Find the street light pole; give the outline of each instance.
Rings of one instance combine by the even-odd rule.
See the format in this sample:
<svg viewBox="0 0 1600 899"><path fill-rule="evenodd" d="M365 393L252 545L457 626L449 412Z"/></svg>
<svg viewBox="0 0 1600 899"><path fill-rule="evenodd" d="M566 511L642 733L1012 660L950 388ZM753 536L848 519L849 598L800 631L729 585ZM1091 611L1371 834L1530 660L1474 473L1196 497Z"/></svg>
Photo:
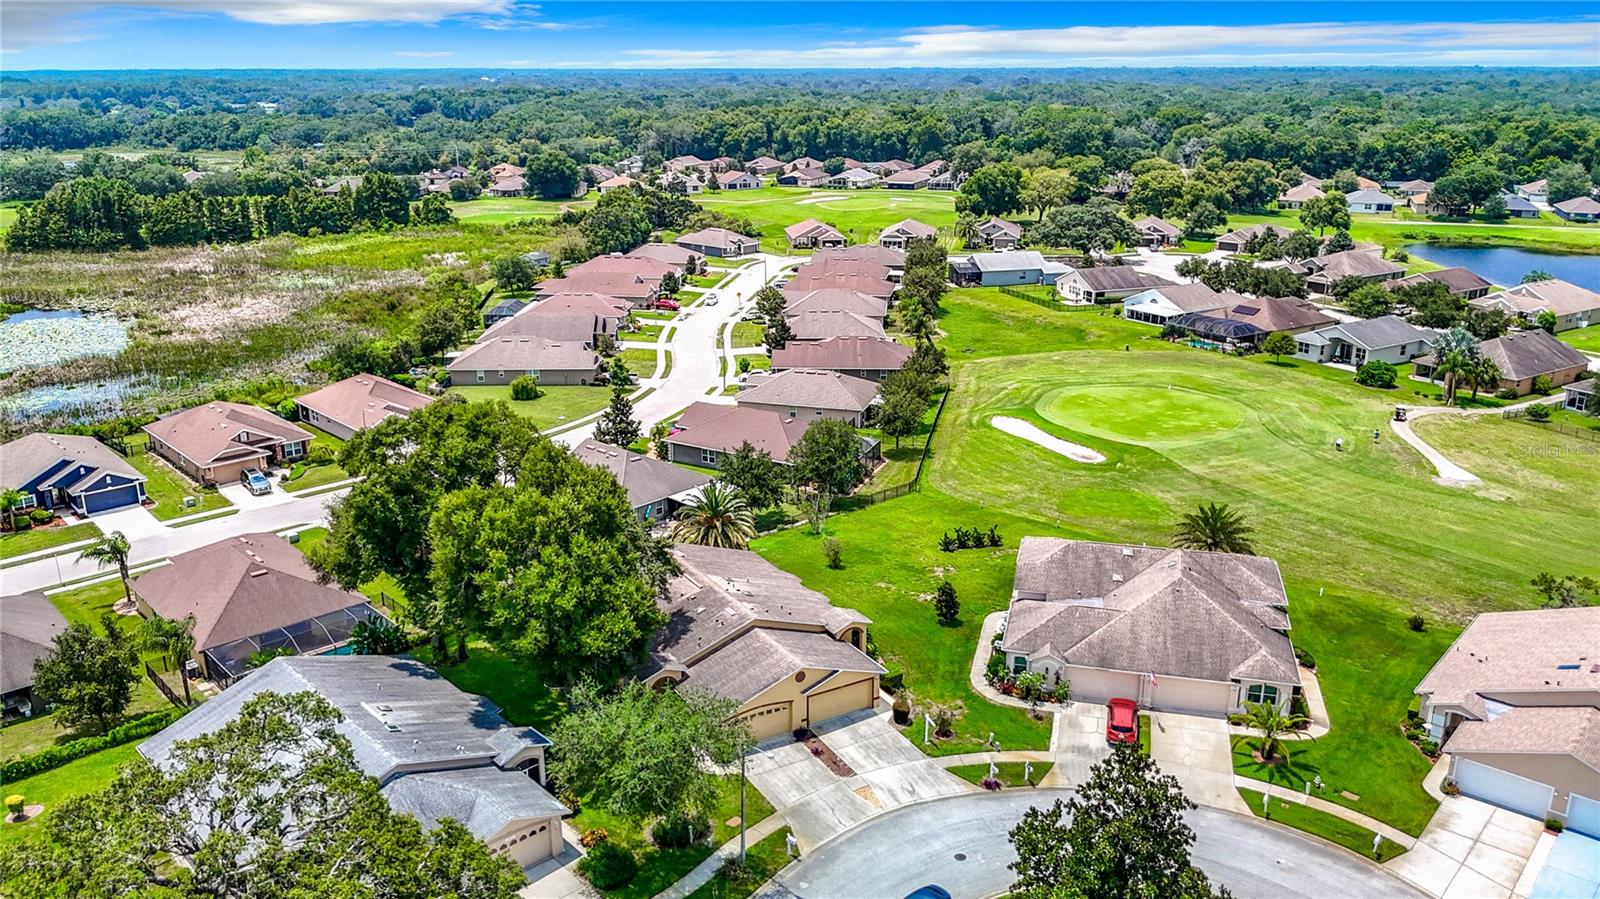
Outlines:
<svg viewBox="0 0 1600 899"><path fill-rule="evenodd" d="M741 781L740 786L740 838L739 861L742 866L745 862L746 854L746 779L745 775L746 755L741 755L740 762Z"/></svg>

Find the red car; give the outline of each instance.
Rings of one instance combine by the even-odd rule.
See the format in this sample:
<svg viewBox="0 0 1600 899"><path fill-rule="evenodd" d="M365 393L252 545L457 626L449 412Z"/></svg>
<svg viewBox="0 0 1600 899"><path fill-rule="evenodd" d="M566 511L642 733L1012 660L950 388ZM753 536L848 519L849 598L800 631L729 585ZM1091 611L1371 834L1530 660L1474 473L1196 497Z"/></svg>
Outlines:
<svg viewBox="0 0 1600 899"><path fill-rule="evenodd" d="M1108 722L1106 732L1106 737L1109 743L1137 743L1139 739L1138 730L1138 704L1134 700L1122 698L1114 698L1108 701Z"/></svg>
<svg viewBox="0 0 1600 899"><path fill-rule="evenodd" d="M679 303L674 300L662 298L655 301L655 308L663 310L676 311L680 308Z"/></svg>

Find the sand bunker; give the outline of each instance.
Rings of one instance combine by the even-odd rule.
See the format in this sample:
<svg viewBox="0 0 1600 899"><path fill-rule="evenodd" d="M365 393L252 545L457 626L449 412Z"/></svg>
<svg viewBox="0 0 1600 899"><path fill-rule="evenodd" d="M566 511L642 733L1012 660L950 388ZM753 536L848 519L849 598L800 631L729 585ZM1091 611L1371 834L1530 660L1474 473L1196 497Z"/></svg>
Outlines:
<svg viewBox="0 0 1600 899"><path fill-rule="evenodd" d="M848 199L848 195L815 195L796 201L796 205L803 205L819 203L836 200Z"/></svg>
<svg viewBox="0 0 1600 899"><path fill-rule="evenodd" d="M992 425L998 429L1013 436L1026 440L1044 448L1078 462L1094 464L1104 462L1105 458L1102 454L1087 447L1052 436L1031 423L1024 420L1006 416L995 416L990 419Z"/></svg>

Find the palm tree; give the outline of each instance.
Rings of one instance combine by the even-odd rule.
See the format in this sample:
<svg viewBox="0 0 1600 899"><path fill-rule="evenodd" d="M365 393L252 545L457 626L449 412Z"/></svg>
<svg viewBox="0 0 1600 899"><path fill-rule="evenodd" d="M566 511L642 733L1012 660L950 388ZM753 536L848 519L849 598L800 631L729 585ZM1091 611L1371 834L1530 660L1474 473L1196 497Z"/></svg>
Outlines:
<svg viewBox="0 0 1600 899"><path fill-rule="evenodd" d="M81 552L77 559L94 561L98 567L117 566L125 590L125 600L131 602L131 592L128 557L131 550L131 544L122 532L116 531L104 536Z"/></svg>
<svg viewBox="0 0 1600 899"><path fill-rule="evenodd" d="M6 522L12 530L16 530L18 506L27 499L28 494L18 489L12 488L6 488L0 495L0 506L3 506L6 516Z"/></svg>
<svg viewBox="0 0 1600 899"><path fill-rule="evenodd" d="M1252 544L1246 537L1253 529L1245 524L1243 515L1233 511L1225 504L1209 503L1199 507L1196 513L1184 515L1174 533L1174 545L1183 549L1249 554L1253 554Z"/></svg>
<svg viewBox="0 0 1600 899"><path fill-rule="evenodd" d="M1471 387L1472 397L1476 401L1480 389L1487 389L1497 386L1501 378L1501 373L1494 359L1481 355L1472 361L1466 374L1466 378Z"/></svg>
<svg viewBox="0 0 1600 899"><path fill-rule="evenodd" d="M1463 327L1455 326L1440 335L1435 342L1434 353L1436 362L1429 379L1436 380L1442 376L1445 382L1443 394L1446 406L1454 404L1458 382L1466 375L1474 360L1481 356L1479 341Z"/></svg>
<svg viewBox="0 0 1600 899"><path fill-rule="evenodd" d="M961 241L964 246L970 246L977 242L979 235L978 227L980 223L977 216L969 212L959 214L954 227L954 233Z"/></svg>
<svg viewBox="0 0 1600 899"><path fill-rule="evenodd" d="M1283 711L1274 703L1246 703L1247 711L1244 720L1246 726L1256 731L1260 739L1258 745L1263 762L1279 755L1286 759L1290 754L1280 738L1283 734L1294 730L1310 721L1306 716Z"/></svg>
<svg viewBox="0 0 1600 899"><path fill-rule="evenodd" d="M672 536L675 541L706 546L743 549L755 535L754 517L747 503L736 488L716 480L704 487L697 498L686 504L678 513L679 520L673 527Z"/></svg>
<svg viewBox="0 0 1600 899"><path fill-rule="evenodd" d="M161 653L166 664L179 672L183 685L186 704L191 702L188 679L183 670L184 662L193 654L195 643L193 631L196 622L194 616L190 615L180 620L175 620L153 615L143 620L140 632L140 643L145 650Z"/></svg>

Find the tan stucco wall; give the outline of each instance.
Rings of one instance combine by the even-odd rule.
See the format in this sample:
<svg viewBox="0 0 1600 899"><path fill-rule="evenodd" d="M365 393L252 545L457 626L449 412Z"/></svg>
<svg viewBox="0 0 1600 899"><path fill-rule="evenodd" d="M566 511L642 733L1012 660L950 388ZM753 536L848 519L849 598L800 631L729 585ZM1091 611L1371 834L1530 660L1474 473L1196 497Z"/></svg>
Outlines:
<svg viewBox="0 0 1600 899"><path fill-rule="evenodd" d="M789 703L789 714L785 718L787 725L780 733L819 723L808 721L806 717L806 689L816 686L821 679L831 672L827 669L808 668L803 670L805 677L803 681L796 681L792 675L775 684L741 706L734 717L743 717L765 708L778 704ZM868 707L866 700L877 696L876 675L843 673L823 686L825 690L853 684L865 684L870 681L873 687L869 695L863 685L863 708Z"/></svg>
<svg viewBox="0 0 1600 899"><path fill-rule="evenodd" d="M1591 798L1600 798L1600 773L1569 754L1560 753L1538 754L1489 753L1453 753L1454 758L1463 758L1512 773L1531 780L1551 785L1556 791L1552 804L1552 812L1565 815L1569 793L1574 791Z"/></svg>
<svg viewBox="0 0 1600 899"><path fill-rule="evenodd" d="M860 415L846 410L834 409L819 409L813 406L800 406L796 407L759 403L739 402L740 407L759 409L776 413L786 418L790 416L791 408L796 412L795 418L808 422L821 418L826 418L844 421L856 426L860 426Z"/></svg>

